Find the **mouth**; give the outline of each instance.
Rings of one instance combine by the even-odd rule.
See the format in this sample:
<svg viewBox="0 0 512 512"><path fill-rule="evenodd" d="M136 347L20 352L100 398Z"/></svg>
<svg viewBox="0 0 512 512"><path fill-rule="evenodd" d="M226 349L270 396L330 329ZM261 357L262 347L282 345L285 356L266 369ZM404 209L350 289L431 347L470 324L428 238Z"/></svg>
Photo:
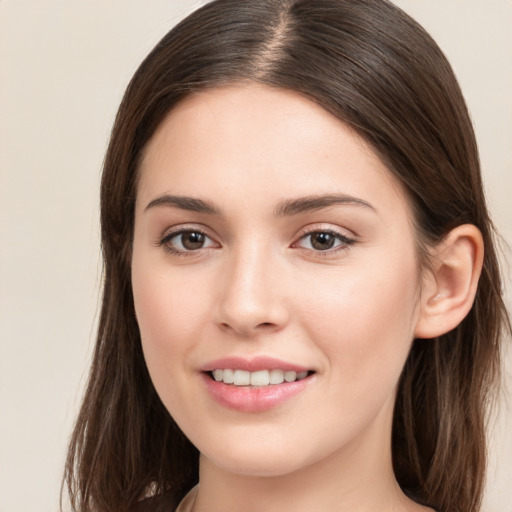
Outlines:
<svg viewBox="0 0 512 512"><path fill-rule="evenodd" d="M214 381L237 387L266 387L279 385L285 383L291 383L303 380L314 374L316 372L306 370L298 372L292 370L274 369L253 371L249 371L240 369L224 369L219 368L206 372L209 377Z"/></svg>
<svg viewBox="0 0 512 512"><path fill-rule="evenodd" d="M317 374L316 370L287 361L262 355L254 357L245 357L231 356L211 361L200 368L205 387L211 397L220 405L236 411L255 413L267 411L282 406L294 397L302 394L308 389L313 389Z"/></svg>

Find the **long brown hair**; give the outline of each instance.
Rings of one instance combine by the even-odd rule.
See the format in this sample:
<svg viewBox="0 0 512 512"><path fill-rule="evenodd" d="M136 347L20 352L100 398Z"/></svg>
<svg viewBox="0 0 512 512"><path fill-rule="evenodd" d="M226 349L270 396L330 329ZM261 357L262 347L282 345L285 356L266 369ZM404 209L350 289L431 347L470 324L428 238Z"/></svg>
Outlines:
<svg viewBox="0 0 512 512"><path fill-rule="evenodd" d="M501 338L510 327L503 301L493 230L484 199L476 141L468 112L453 71L438 46L416 22L387 0L214 0L195 12L168 33L142 63L128 87L116 118L104 166L101 190L102 245L104 261L104 293L96 347L86 392L70 445L65 475L74 511L126 511L148 493L172 495L178 501L198 479L198 453L175 424L157 396L145 366L133 304L130 276L130 264L138 165L142 150L167 113L190 93L230 83L250 81L299 92L352 127L369 142L395 176L402 182L413 208L420 256L458 224L471 223L480 228L485 244L485 261L476 298L470 313L456 329L434 340L415 340L400 381L395 410L393 430L393 460L397 481L410 498L444 512L478 512L481 503L486 465L485 418L488 403L499 379Z"/></svg>

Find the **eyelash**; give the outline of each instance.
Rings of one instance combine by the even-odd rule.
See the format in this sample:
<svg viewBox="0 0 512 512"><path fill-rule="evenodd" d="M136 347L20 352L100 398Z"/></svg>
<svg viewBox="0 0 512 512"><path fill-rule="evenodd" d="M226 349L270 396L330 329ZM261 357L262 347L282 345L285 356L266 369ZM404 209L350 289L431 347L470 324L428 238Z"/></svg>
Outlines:
<svg viewBox="0 0 512 512"><path fill-rule="evenodd" d="M176 249L170 245L171 240L185 234L190 234L192 233L201 235L210 240L212 239L205 231L198 228L192 227L184 227L166 234L162 239L158 240L157 245L163 248L174 256L186 257L193 255L202 249L207 249L209 248L200 248L196 250L182 250Z"/></svg>
<svg viewBox="0 0 512 512"><path fill-rule="evenodd" d="M333 236L335 239L335 243L339 242L337 246L326 250L319 250L303 248L302 249L309 252L313 252L315 256L326 257L332 256L340 252L348 250L350 246L356 243L356 240L331 229L320 229L316 228L306 232L301 235L297 242L294 242L293 247L297 246L302 241L317 234L327 234Z"/></svg>
<svg viewBox="0 0 512 512"><path fill-rule="evenodd" d="M306 232L301 235L296 242L291 245L292 249L296 247L305 251L312 253L316 256L324 257L333 256L339 252L348 250L350 246L356 243L356 240L333 230L327 229L320 229L316 228ZM190 227L185 227L168 233L162 238L157 241L156 245L162 247L174 256L187 257L191 256L203 249L208 249L211 247L201 247L197 249L183 250L176 249L170 245L171 240L185 234L191 234L192 233L201 235L212 241L212 239L205 231L198 228ZM312 248L297 247L301 241L316 234L325 234L333 236L338 245L326 250L316 250Z"/></svg>

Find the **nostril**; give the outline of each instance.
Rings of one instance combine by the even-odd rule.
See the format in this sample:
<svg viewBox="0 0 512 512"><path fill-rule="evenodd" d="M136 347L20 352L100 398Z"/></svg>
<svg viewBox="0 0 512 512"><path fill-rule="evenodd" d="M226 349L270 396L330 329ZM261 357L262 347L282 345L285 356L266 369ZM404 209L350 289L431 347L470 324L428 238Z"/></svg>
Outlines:
<svg viewBox="0 0 512 512"><path fill-rule="evenodd" d="M246 332L248 335L251 330L254 332L260 330L270 330L276 328L276 324L271 322L264 322L256 324L253 328L241 325L236 325L238 326L234 327L228 322L223 322L219 325L222 329L231 331L231 330L235 331Z"/></svg>

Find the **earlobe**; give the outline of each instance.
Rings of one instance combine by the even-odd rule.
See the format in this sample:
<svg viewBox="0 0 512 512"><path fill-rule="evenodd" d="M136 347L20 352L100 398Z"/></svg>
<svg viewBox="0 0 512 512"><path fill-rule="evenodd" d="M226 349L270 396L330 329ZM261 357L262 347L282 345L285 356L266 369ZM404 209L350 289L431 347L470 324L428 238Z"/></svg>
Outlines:
<svg viewBox="0 0 512 512"><path fill-rule="evenodd" d="M483 262L484 247L481 233L475 225L466 224L457 227L450 231L434 249L432 253L431 270L424 278L420 304L419 318L415 330L415 338L433 338L446 333L455 328L464 318L471 309L476 293Z"/></svg>

